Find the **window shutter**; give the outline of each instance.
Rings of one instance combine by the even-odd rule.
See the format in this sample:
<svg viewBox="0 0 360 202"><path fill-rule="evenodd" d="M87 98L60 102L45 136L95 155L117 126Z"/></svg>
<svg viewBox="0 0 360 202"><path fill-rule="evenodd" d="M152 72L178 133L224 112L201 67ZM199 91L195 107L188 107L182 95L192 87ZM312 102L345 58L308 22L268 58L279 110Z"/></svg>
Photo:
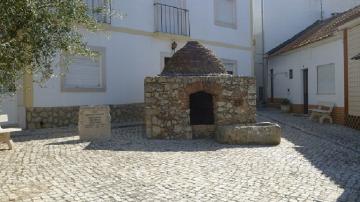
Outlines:
<svg viewBox="0 0 360 202"><path fill-rule="evenodd" d="M102 81L101 80L102 77L101 72L101 58L94 59L80 56L73 58L72 62L69 67L68 71L66 74L64 81L64 87L67 88L101 88Z"/></svg>
<svg viewBox="0 0 360 202"><path fill-rule="evenodd" d="M321 65L317 67L318 89L318 94L335 94L335 64L328 64L326 65Z"/></svg>
<svg viewBox="0 0 360 202"><path fill-rule="evenodd" d="M235 27L236 27L236 1L234 0L215 0L215 19L217 24L220 25Z"/></svg>

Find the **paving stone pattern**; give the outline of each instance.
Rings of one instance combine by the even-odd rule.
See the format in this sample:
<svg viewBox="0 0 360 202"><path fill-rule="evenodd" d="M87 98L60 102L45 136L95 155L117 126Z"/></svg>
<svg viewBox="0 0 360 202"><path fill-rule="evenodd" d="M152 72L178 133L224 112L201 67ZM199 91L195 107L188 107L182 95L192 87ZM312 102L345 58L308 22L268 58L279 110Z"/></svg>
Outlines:
<svg viewBox="0 0 360 202"><path fill-rule="evenodd" d="M6 145L0 145L0 201L277 201L360 201L360 150L353 144L344 146L332 138L323 137L327 130L328 125L317 125L308 132L306 126L303 130L283 122L285 120L311 124L311 122L299 117L292 117L271 111L260 111L258 121L269 121L267 116L280 120L284 133L281 145L272 147L248 146L235 146L221 145L210 139L182 141L150 140L144 138L144 126L113 129L113 140L108 142L81 142L73 130L49 129L23 132L14 136L15 147L14 151L5 151ZM331 126L341 134L343 139L355 139L360 136L359 132L339 126Z"/></svg>

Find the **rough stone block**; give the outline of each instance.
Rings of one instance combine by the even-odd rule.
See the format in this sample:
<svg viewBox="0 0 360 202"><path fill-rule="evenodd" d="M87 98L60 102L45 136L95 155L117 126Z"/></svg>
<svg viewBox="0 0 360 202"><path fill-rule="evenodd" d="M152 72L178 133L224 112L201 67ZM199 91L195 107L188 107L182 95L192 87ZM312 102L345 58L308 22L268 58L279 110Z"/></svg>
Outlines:
<svg viewBox="0 0 360 202"><path fill-rule="evenodd" d="M280 144L281 140L281 127L277 124L265 122L266 123L261 123L245 125L236 125L220 126L217 128L216 139L219 143L228 144L248 144L271 145L276 145Z"/></svg>
<svg viewBox="0 0 360 202"><path fill-rule="evenodd" d="M103 140L110 139L111 137L111 124L110 107L108 106L89 106L85 107L80 107L79 116L79 125L78 123L80 139L83 140Z"/></svg>

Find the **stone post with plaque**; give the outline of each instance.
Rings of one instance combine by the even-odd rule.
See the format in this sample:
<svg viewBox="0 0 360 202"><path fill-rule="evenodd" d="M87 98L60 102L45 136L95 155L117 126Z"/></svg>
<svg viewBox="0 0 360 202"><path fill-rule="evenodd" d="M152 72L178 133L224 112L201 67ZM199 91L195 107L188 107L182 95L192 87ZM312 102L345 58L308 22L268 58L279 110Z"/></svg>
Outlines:
<svg viewBox="0 0 360 202"><path fill-rule="evenodd" d="M79 135L81 140L93 141L94 140L106 140L111 138L111 124L110 107L108 106L82 106L84 107L80 107L79 116L79 125L78 123L79 131Z"/></svg>

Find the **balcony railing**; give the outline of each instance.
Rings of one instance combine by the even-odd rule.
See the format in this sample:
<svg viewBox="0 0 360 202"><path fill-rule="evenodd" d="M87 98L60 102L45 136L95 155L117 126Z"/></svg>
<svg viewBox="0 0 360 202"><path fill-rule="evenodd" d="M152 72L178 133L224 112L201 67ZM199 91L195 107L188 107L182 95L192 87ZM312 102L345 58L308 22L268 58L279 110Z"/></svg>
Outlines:
<svg viewBox="0 0 360 202"><path fill-rule="evenodd" d="M111 24L111 17L110 13L111 9L111 1L109 0L85 0L86 3L88 7L88 14L94 18L98 23L104 23Z"/></svg>
<svg viewBox="0 0 360 202"><path fill-rule="evenodd" d="M155 10L155 31L158 32L177 35L190 36L190 27L189 14L189 10L172 6L164 4L156 3L154 4Z"/></svg>

